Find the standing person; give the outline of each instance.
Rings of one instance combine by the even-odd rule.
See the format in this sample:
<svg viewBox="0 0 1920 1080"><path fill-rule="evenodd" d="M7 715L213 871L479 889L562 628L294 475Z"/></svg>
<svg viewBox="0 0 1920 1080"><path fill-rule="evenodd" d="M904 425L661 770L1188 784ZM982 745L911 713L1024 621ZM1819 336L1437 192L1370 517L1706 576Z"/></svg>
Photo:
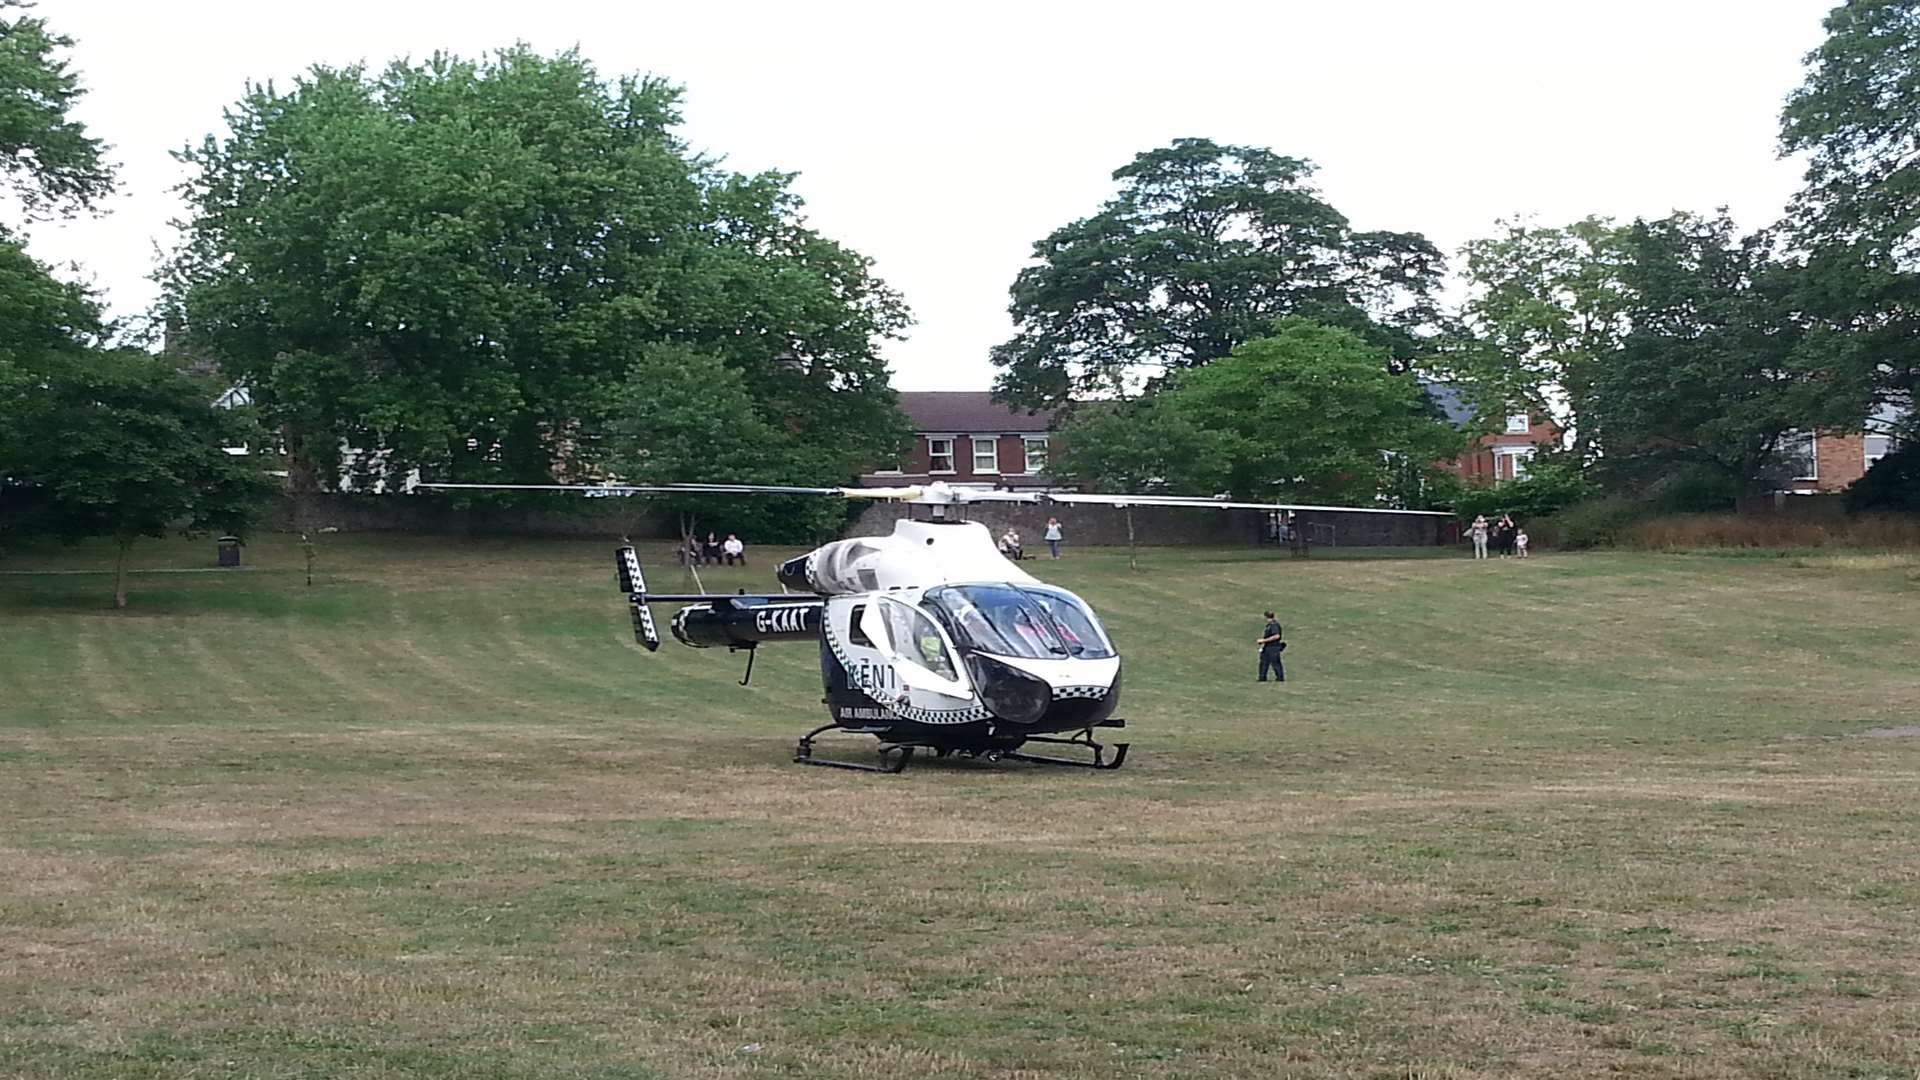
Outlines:
<svg viewBox="0 0 1920 1080"><path fill-rule="evenodd" d="M1502 558L1506 558L1512 555L1514 547L1514 539L1518 530L1516 524L1509 513L1503 513L1496 527L1495 533L1498 549Z"/></svg>
<svg viewBox="0 0 1920 1080"><path fill-rule="evenodd" d="M1060 556L1060 546L1063 541L1063 531L1060 523L1057 518L1049 517L1043 537L1049 546L1052 558L1057 560Z"/></svg>
<svg viewBox="0 0 1920 1080"><path fill-rule="evenodd" d="M721 546L728 566L737 563L742 566L746 565L744 554L744 544L734 533L730 533Z"/></svg>
<svg viewBox="0 0 1920 1080"><path fill-rule="evenodd" d="M718 565L722 562L723 552L721 543L718 538L716 533L709 531L703 547L703 561L711 565Z"/></svg>
<svg viewBox="0 0 1920 1080"><path fill-rule="evenodd" d="M1475 559L1486 559L1488 555L1489 524L1484 515L1476 515L1468 530L1473 543Z"/></svg>
<svg viewBox="0 0 1920 1080"><path fill-rule="evenodd" d="M1282 627L1273 611L1265 611L1264 616L1267 620L1261 637L1256 642L1260 649L1258 682L1266 682L1270 668L1279 682L1286 682L1282 656L1287 644L1282 640L1283 634Z"/></svg>
<svg viewBox="0 0 1920 1080"><path fill-rule="evenodd" d="M1514 540L1517 557L1523 559L1528 558L1529 540L1528 534L1523 530L1516 532Z"/></svg>

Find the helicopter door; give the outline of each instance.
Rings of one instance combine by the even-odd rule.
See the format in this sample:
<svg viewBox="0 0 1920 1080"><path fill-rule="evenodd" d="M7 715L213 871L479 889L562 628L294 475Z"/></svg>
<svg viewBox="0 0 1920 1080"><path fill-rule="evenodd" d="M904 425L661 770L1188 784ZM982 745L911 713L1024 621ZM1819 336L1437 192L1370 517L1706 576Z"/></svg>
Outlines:
<svg viewBox="0 0 1920 1080"><path fill-rule="evenodd" d="M969 697L969 690L959 670L955 652L936 623L918 608L892 597L881 596L866 614L869 635L894 671L899 683L895 690L927 691L951 697Z"/></svg>
<svg viewBox="0 0 1920 1080"><path fill-rule="evenodd" d="M875 598L868 596L834 597L828 602L826 616L829 632L823 645L831 647L832 661L845 673L839 680L828 674L829 703L837 720L843 721L876 719L886 716L873 708L882 699L892 701L900 697L901 689L897 676L879 644L884 638L884 625L875 609Z"/></svg>

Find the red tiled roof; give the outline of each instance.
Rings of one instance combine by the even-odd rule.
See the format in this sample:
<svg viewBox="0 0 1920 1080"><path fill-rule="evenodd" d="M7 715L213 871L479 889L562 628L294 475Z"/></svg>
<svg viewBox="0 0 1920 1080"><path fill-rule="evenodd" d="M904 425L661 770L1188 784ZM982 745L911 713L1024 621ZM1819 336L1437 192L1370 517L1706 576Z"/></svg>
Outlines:
<svg viewBox="0 0 1920 1080"><path fill-rule="evenodd" d="M994 432L1045 432L1051 430L1051 413L1013 409L993 401L988 391L935 391L931 392L903 392L899 394L901 408L913 421L915 431L938 433Z"/></svg>

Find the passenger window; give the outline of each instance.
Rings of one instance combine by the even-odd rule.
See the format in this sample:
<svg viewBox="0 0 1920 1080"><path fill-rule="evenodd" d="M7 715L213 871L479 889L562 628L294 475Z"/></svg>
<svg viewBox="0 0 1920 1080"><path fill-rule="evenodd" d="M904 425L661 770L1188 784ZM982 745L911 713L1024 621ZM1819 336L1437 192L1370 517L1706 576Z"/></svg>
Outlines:
<svg viewBox="0 0 1920 1080"><path fill-rule="evenodd" d="M938 628L926 615L903 603L887 602L881 605L894 654L919 665L951 681L958 681L957 671Z"/></svg>
<svg viewBox="0 0 1920 1080"><path fill-rule="evenodd" d="M866 605L862 604L853 606L850 616L850 632L849 637L852 644L868 647L875 647L873 642L863 629L862 622L866 612Z"/></svg>

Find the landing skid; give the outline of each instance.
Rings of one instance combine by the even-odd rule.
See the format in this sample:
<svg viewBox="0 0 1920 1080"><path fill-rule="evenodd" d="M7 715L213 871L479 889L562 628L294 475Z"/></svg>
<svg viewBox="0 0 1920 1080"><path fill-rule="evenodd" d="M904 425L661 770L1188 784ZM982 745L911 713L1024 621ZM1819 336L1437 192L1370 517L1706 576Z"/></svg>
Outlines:
<svg viewBox="0 0 1920 1080"><path fill-rule="evenodd" d="M1091 727L1069 738L1029 736L1020 743L1045 743L1091 750L1092 760L1028 754L1009 749L912 743L882 743L878 749L878 765L814 758L815 738L829 731L842 731L855 734L877 734L871 730L830 723L814 729L798 740L793 759L798 764L876 773L897 774L903 771L920 748L932 750L937 757L943 759L955 754L971 759L983 759L990 762L1006 760L1045 765L1056 765L1108 771L1120 768L1126 759L1131 744L1122 742L1109 747L1093 740ZM1124 727L1124 721L1108 720L1100 726Z"/></svg>
<svg viewBox="0 0 1920 1080"><path fill-rule="evenodd" d="M913 757L916 747L912 745L894 744L882 744L877 751L882 763L874 765L813 758L815 737L829 731L841 730L859 733L859 729L847 728L837 723L831 723L812 730L798 740L793 760L800 764L849 770L891 774L897 774L904 770Z"/></svg>
<svg viewBox="0 0 1920 1080"><path fill-rule="evenodd" d="M1075 747L1092 750L1092 761L1078 759L1027 754L1018 752L1007 752L1001 755L1005 759L1040 764L1079 767L1105 771L1120 768L1126 759L1130 744L1124 742L1113 744L1113 755L1109 761L1106 756L1106 746L1093 740L1090 728L1070 738L1058 738L1038 736L1029 737L1026 741Z"/></svg>

